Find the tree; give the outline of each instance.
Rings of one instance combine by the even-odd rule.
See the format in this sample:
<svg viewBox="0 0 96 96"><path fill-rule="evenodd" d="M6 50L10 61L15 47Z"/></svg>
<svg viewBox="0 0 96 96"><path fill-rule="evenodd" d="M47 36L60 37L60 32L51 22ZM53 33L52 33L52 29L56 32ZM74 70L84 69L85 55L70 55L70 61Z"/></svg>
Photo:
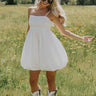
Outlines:
<svg viewBox="0 0 96 96"><path fill-rule="evenodd" d="M35 2L35 0L32 0L32 4L36 3Z"/></svg>
<svg viewBox="0 0 96 96"><path fill-rule="evenodd" d="M84 0L77 0L77 5L84 5Z"/></svg>
<svg viewBox="0 0 96 96"><path fill-rule="evenodd" d="M65 4L68 4L69 0L64 0Z"/></svg>
<svg viewBox="0 0 96 96"><path fill-rule="evenodd" d="M95 5L95 0L90 0L90 4L93 5Z"/></svg>
<svg viewBox="0 0 96 96"><path fill-rule="evenodd" d="M12 5L17 4L17 1L13 0L7 0L6 5Z"/></svg>

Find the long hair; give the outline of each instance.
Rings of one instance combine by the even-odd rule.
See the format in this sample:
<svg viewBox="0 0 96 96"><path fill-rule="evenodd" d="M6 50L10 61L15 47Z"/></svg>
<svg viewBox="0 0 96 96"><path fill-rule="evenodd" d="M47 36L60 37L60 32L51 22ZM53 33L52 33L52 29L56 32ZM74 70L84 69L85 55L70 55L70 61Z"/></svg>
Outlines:
<svg viewBox="0 0 96 96"><path fill-rule="evenodd" d="M48 7L49 9L53 14L53 16L54 14L57 18L58 16L61 24L63 21L63 25L66 26L67 18L65 14L65 12L61 6L60 4L60 0L59 1L57 0L53 0L52 5L51 3ZM38 6L38 5L40 1L41 0L35 0L35 4L34 5L35 7Z"/></svg>

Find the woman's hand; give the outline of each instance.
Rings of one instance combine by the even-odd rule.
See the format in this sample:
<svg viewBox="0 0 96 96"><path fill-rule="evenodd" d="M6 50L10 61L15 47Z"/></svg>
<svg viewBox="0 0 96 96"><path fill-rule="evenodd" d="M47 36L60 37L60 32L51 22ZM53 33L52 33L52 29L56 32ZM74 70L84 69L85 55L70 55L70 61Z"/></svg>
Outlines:
<svg viewBox="0 0 96 96"><path fill-rule="evenodd" d="M91 42L94 38L93 36L83 36L83 41L87 42Z"/></svg>

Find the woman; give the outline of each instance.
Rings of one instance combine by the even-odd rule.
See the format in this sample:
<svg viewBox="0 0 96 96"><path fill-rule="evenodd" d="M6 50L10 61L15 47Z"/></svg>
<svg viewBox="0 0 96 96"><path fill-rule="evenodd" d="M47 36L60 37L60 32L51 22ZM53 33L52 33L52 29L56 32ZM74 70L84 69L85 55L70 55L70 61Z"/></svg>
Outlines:
<svg viewBox="0 0 96 96"><path fill-rule="evenodd" d="M29 7L28 10L28 27L27 34L25 42L22 53L21 64L21 66L25 69L29 69L30 77L29 81L30 83L32 94L34 96L41 96L41 89L39 84L38 83L39 73L40 75L41 70L45 70L48 83L48 96L56 96L57 88L55 82L56 71L66 66L68 62L68 58L65 50L62 44L50 30L51 25L55 24L57 28L58 28L62 35L72 38L88 42L90 42L94 39L93 38L92 36L85 36L82 37L72 33L64 28L66 19L66 17L63 10L60 5L56 0L36 0L35 5L35 7ZM90 37L90 39L88 38Z"/></svg>

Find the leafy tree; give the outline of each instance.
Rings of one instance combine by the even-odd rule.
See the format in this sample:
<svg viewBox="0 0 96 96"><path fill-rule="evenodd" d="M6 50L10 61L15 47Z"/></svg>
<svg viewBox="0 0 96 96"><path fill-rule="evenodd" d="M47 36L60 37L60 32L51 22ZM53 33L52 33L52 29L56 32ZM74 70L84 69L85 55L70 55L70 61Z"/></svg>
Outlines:
<svg viewBox="0 0 96 96"><path fill-rule="evenodd" d="M7 1L6 4L7 5L13 5L17 4L17 1L13 0L5 0Z"/></svg>
<svg viewBox="0 0 96 96"><path fill-rule="evenodd" d="M35 2L35 0L32 0L32 4L36 3Z"/></svg>
<svg viewBox="0 0 96 96"><path fill-rule="evenodd" d="M77 5L96 5L96 0L77 0Z"/></svg>
<svg viewBox="0 0 96 96"><path fill-rule="evenodd" d="M77 5L84 5L84 0L77 0Z"/></svg>
<svg viewBox="0 0 96 96"><path fill-rule="evenodd" d="M90 4L92 5L96 5L96 0L90 0Z"/></svg>

